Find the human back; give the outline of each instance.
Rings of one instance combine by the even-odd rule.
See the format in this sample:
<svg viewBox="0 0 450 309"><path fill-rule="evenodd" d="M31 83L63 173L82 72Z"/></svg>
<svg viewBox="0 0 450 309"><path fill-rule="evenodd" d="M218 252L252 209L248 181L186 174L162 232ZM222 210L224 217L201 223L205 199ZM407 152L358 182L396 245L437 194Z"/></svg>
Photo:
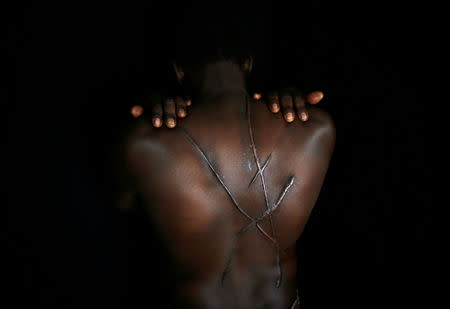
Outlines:
<svg viewBox="0 0 450 309"><path fill-rule="evenodd" d="M319 193L328 165L334 142L334 129L330 118L323 112L316 109L310 111L310 122L286 124L280 117L267 113L263 104L248 99L245 94L241 93L198 101L191 112L190 117L181 121L177 129L158 131L143 122L134 129L128 138L127 155L131 177L143 206L155 228L168 257L169 275L174 291L175 303L180 306L196 308L287 308L295 297L297 260L295 254L295 244L303 229ZM261 175L257 170L263 170L264 184Z"/></svg>

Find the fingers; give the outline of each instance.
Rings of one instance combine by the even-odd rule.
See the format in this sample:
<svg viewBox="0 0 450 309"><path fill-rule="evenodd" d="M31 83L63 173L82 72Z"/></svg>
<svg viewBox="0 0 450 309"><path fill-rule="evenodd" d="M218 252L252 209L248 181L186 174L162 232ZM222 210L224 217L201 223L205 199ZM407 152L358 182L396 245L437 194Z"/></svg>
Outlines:
<svg viewBox="0 0 450 309"><path fill-rule="evenodd" d="M292 94L288 91L284 90L280 92L280 103L281 107L283 110L283 114L285 121L289 123L295 120L294 105Z"/></svg>
<svg viewBox="0 0 450 309"><path fill-rule="evenodd" d="M294 121L297 114L300 121L305 122L309 120L309 115L307 107L307 103L313 105L319 103L323 99L324 95L322 91L315 91L310 93L305 97L299 90L294 87L290 87L284 89L278 93L274 91L269 93L266 97L269 109L274 113L278 113L282 109L283 116L286 122L290 123Z"/></svg>
<svg viewBox="0 0 450 309"><path fill-rule="evenodd" d="M308 120L309 116L306 108L305 101L306 101L304 96L298 91L294 91L293 95L294 97L294 103L297 114L299 118L302 122L306 122Z"/></svg>
<svg viewBox="0 0 450 309"><path fill-rule="evenodd" d="M319 91L316 91L311 93L306 96L306 102L313 105L318 103L322 100L324 96L323 92Z"/></svg>
<svg viewBox="0 0 450 309"><path fill-rule="evenodd" d="M267 102L269 109L272 113L278 113L280 110L279 101L279 97L277 92L269 92L267 96Z"/></svg>
<svg viewBox="0 0 450 309"><path fill-rule="evenodd" d="M165 123L168 128L174 128L176 125L176 121L175 110L176 112L175 100L172 98L166 98L164 101L163 105L164 109L164 117Z"/></svg>
<svg viewBox="0 0 450 309"><path fill-rule="evenodd" d="M162 120L163 112L163 108L161 102L159 101L160 102L155 102L152 106L152 125L157 128L161 127L163 123Z"/></svg>
<svg viewBox="0 0 450 309"><path fill-rule="evenodd" d="M185 98L186 106L191 106L192 105L192 101L190 97L187 97Z"/></svg>
<svg viewBox="0 0 450 309"><path fill-rule="evenodd" d="M176 109L176 114L179 118L183 118L186 117L186 103L185 99L181 98L182 97L178 97L175 99Z"/></svg>
<svg viewBox="0 0 450 309"><path fill-rule="evenodd" d="M179 96L175 98L169 97L163 99L158 95L152 95L149 100L151 101L152 119L152 123L153 127L158 128L162 127L164 123L168 128L172 128L176 127L176 118L185 118L187 115L187 106L191 105L191 99L187 97L184 98ZM133 117L137 118L142 114L143 110L139 110L139 106L134 106L131 111Z"/></svg>

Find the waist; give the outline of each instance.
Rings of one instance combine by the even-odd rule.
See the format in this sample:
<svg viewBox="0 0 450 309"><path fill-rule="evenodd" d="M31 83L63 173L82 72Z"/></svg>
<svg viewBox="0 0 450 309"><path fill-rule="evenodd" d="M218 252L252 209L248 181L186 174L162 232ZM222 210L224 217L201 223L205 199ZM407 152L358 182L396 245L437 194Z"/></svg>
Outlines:
<svg viewBox="0 0 450 309"><path fill-rule="evenodd" d="M175 308L181 307L196 308L241 308L245 309L250 308L299 308L299 301L297 297L297 282L295 276L291 278L284 276L278 288L274 280L255 280L251 278L239 277L234 275L222 285L219 277L209 282L187 282L174 284L172 292Z"/></svg>

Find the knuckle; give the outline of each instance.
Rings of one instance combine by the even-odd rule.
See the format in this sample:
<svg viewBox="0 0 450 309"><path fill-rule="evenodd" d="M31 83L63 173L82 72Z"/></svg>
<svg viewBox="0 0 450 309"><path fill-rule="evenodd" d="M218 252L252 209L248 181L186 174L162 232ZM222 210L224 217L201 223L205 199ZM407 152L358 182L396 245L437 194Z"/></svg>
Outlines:
<svg viewBox="0 0 450 309"><path fill-rule="evenodd" d="M291 103L293 101L292 94L289 92L281 92L280 95L281 101L285 103Z"/></svg>
<svg viewBox="0 0 450 309"><path fill-rule="evenodd" d="M285 97L291 97L291 92L289 90L285 89L284 88L282 91L281 90L279 94L281 98Z"/></svg>
<svg viewBox="0 0 450 309"><path fill-rule="evenodd" d="M291 107L293 106L293 102L292 97L288 96L286 96L282 98L281 103L283 106L287 107Z"/></svg>
<svg viewBox="0 0 450 309"><path fill-rule="evenodd" d="M268 99L272 101L278 101L279 97L278 93L269 93L267 96Z"/></svg>
<svg viewBox="0 0 450 309"><path fill-rule="evenodd" d="M276 98L268 100L268 103L273 106L276 106L274 105L278 106L279 104L279 103L278 99L274 99Z"/></svg>
<svg viewBox="0 0 450 309"><path fill-rule="evenodd" d="M171 100L166 100L164 104L164 108L170 110L174 109L175 107L175 102L172 98Z"/></svg>
<svg viewBox="0 0 450 309"><path fill-rule="evenodd" d="M303 97L304 96L303 92L296 88L293 88L292 92L294 95L295 96L299 96Z"/></svg>
<svg viewBox="0 0 450 309"><path fill-rule="evenodd" d="M304 107L305 105L305 101L303 97L298 96L298 98L296 95L295 100L295 102L298 107Z"/></svg>
<svg viewBox="0 0 450 309"><path fill-rule="evenodd" d="M159 103L152 106L152 114L161 114L162 112L162 105L163 104Z"/></svg>
<svg viewBox="0 0 450 309"><path fill-rule="evenodd" d="M185 103L184 99L181 97L177 97L175 101L177 105L177 106L182 105Z"/></svg>

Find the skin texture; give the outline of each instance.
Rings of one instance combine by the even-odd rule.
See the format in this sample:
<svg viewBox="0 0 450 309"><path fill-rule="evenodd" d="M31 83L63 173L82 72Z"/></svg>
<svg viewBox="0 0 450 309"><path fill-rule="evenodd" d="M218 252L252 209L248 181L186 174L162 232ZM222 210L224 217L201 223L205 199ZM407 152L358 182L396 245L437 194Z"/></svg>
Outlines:
<svg viewBox="0 0 450 309"><path fill-rule="evenodd" d="M138 120L128 133L122 144L120 178L122 182L121 195L116 199L122 208L132 208L137 199L145 210L161 241L167 260L168 276L173 294L173 305L178 308L287 308L295 301L297 261L295 245L303 230L319 194L334 147L335 133L333 122L326 113L316 108L309 108L309 121L286 123L280 114L268 113L265 105L246 96L241 68L229 62L219 62L207 66L199 82L200 94L189 118L180 120L174 129L156 129L144 119Z"/></svg>

